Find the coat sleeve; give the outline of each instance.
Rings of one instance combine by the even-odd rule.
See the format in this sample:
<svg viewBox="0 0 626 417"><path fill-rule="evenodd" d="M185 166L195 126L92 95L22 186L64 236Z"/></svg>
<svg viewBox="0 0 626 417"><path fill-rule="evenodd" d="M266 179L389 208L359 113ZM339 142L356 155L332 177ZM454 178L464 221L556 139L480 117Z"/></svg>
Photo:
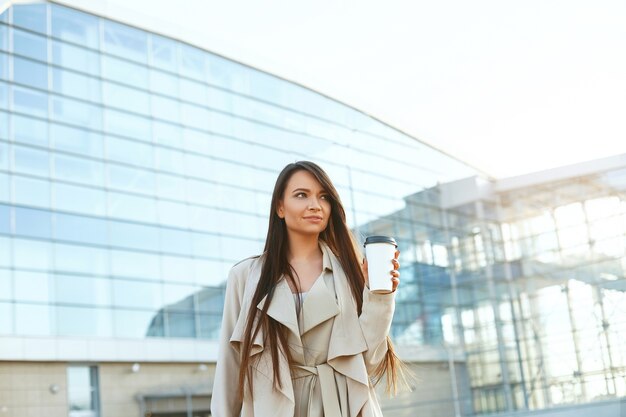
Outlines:
<svg viewBox="0 0 626 417"><path fill-rule="evenodd" d="M226 288L222 324L219 339L218 354L211 401L211 415L218 417L239 417L242 403L237 394L238 390L238 381L240 362L239 352L230 344L230 339L234 329L240 312L243 295L243 288L242 279L237 272L237 266L232 268L229 274Z"/></svg>
<svg viewBox="0 0 626 417"><path fill-rule="evenodd" d="M368 349L363 353L368 374L371 374L384 358L387 351L387 342L386 338L389 332L395 309L395 292L387 294L381 294L373 293L365 286L363 293L363 301L362 310L359 320L367 345Z"/></svg>

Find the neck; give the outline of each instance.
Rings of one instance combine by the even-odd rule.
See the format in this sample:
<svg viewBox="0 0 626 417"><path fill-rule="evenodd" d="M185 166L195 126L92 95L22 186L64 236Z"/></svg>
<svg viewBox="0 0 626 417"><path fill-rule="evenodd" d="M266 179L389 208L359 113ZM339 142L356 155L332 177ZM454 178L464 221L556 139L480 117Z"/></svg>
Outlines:
<svg viewBox="0 0 626 417"><path fill-rule="evenodd" d="M319 246L319 235L289 235L289 261L307 261L320 258L321 252Z"/></svg>

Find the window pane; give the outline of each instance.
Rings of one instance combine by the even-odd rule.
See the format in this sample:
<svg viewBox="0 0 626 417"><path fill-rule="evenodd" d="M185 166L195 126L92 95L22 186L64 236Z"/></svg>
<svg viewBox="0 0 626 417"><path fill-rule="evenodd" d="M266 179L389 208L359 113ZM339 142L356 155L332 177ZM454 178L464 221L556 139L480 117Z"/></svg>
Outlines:
<svg viewBox="0 0 626 417"><path fill-rule="evenodd" d="M37 206L45 208L50 208L50 185L49 181L21 177L19 176L13 176L14 192L14 199L16 204L20 204Z"/></svg>
<svg viewBox="0 0 626 417"><path fill-rule="evenodd" d="M46 4L33 4L31 5L15 5L12 7L13 13L13 24L34 31L44 34L47 32L46 27Z"/></svg>
<svg viewBox="0 0 626 417"><path fill-rule="evenodd" d="M48 116L48 98L46 94L32 90L20 88L21 87L13 87L12 91L13 95L13 109L18 112L46 118Z"/></svg>
<svg viewBox="0 0 626 417"><path fill-rule="evenodd" d="M51 236L51 212L45 210L27 209L28 208L14 207L15 219L15 230L17 235L49 239Z"/></svg>
<svg viewBox="0 0 626 417"><path fill-rule="evenodd" d="M17 29L13 29L13 53L33 58L42 61L47 61L47 54L46 37L40 36Z"/></svg>
<svg viewBox="0 0 626 417"><path fill-rule="evenodd" d="M55 65L97 76L100 74L100 55L93 51L88 50L84 48L56 41L52 41L52 61Z"/></svg>
<svg viewBox="0 0 626 417"><path fill-rule="evenodd" d="M118 247L125 247L134 249L154 251L158 251L159 244L158 241L158 228L147 226L116 221L110 221L110 245Z"/></svg>
<svg viewBox="0 0 626 417"><path fill-rule="evenodd" d="M9 45L8 39L8 35L9 31L7 26L5 25L0 25L0 50L4 51L8 51L8 43ZM7 13L3 14L4 15Z"/></svg>
<svg viewBox="0 0 626 417"><path fill-rule="evenodd" d="M47 270L52 267L51 246L50 242L43 242L39 241L15 238L13 240L14 258L15 268L21 268Z"/></svg>
<svg viewBox="0 0 626 417"><path fill-rule="evenodd" d="M108 184L110 188L114 188L122 190L131 191L149 195L154 195L155 189L155 177L154 173L149 171L117 165L111 164L107 165L108 177Z"/></svg>
<svg viewBox="0 0 626 417"><path fill-rule="evenodd" d="M103 50L109 53L142 63L147 63L147 33L141 30L107 20L103 19L104 33L104 39Z"/></svg>
<svg viewBox="0 0 626 417"><path fill-rule="evenodd" d="M96 133L79 128L75 128L52 123L50 127L50 136L53 148L56 149L101 158L103 154L103 139L101 134Z"/></svg>
<svg viewBox="0 0 626 417"><path fill-rule="evenodd" d="M47 305L39 305L21 304L19 303L15 305L15 314L16 318L15 322L16 326L16 335L48 336L53 334L51 307Z"/></svg>
<svg viewBox="0 0 626 417"><path fill-rule="evenodd" d="M8 122L9 118L8 114L0 111L0 139L9 140L8 127L9 123ZM3 159L2 158L7 156L3 154L2 145L0 143L0 166L2 166ZM2 85L0 85L0 100L2 100ZM5 151L6 153L6 148Z"/></svg>
<svg viewBox="0 0 626 417"><path fill-rule="evenodd" d="M157 93L174 97L178 97L178 86L179 80L176 76L159 71L160 70L150 69L150 90Z"/></svg>
<svg viewBox="0 0 626 417"><path fill-rule="evenodd" d="M176 125L155 120L153 123L153 135L155 143L161 145L166 146L170 146L176 148L181 148L182 144L181 129ZM2 83L0 83L0 95L1 91Z"/></svg>
<svg viewBox="0 0 626 417"><path fill-rule="evenodd" d="M157 309L162 307L162 286L160 283L136 281L130 281L119 279L112 281L113 289L113 305L117 307L125 307L141 309Z"/></svg>
<svg viewBox="0 0 626 417"><path fill-rule="evenodd" d="M11 217L11 207L0 203L0 233L12 234ZM3 247L4 251L7 255L10 255L10 251Z"/></svg>
<svg viewBox="0 0 626 417"><path fill-rule="evenodd" d="M185 230L180 230L165 228L160 228L159 231L160 235L161 251L165 253L176 253L184 255L189 255L192 251L191 237L189 232Z"/></svg>
<svg viewBox="0 0 626 417"><path fill-rule="evenodd" d="M49 175L49 156L48 152L15 145L13 146L14 160L14 167L16 172L38 175L48 177Z"/></svg>
<svg viewBox="0 0 626 417"><path fill-rule="evenodd" d="M106 278L99 278L88 276L82 276L57 274L54 276L55 300L58 303L80 304L92 306L111 306L111 293L110 295L111 280Z"/></svg>
<svg viewBox="0 0 626 417"><path fill-rule="evenodd" d="M97 49L99 44L98 23L98 18L94 16L64 7L59 7L52 4L51 9L52 18L51 19L51 31L53 36L61 39L91 48Z"/></svg>
<svg viewBox="0 0 626 417"><path fill-rule="evenodd" d="M61 271L90 274L104 274L108 273L108 257L106 249L97 248L93 248L85 246L59 243L54 243L55 257L55 266L56 270Z"/></svg>
<svg viewBox="0 0 626 417"><path fill-rule="evenodd" d="M91 410L95 411L98 403L98 395L99 391L97 369L95 366L67 366L68 397L70 417L86 416L84 411Z"/></svg>
<svg viewBox="0 0 626 417"><path fill-rule="evenodd" d="M92 77L61 69L56 68L52 68L52 91L61 94L98 103L100 102L100 81Z"/></svg>
<svg viewBox="0 0 626 417"><path fill-rule="evenodd" d="M152 113L155 118L168 121L174 123L179 123L180 119L180 109L179 102L175 100L168 98L160 96L152 95Z"/></svg>
<svg viewBox="0 0 626 417"><path fill-rule="evenodd" d="M13 323L13 304L6 303L0 302L0 334L15 334Z"/></svg>
<svg viewBox="0 0 626 417"><path fill-rule="evenodd" d="M56 334L60 336L86 336L109 337L113 336L112 327L112 314L110 310L106 309L99 309L91 307L80 307L56 306L57 329ZM92 392L88 391L78 392L73 390L70 395L75 396L80 393L86 396ZM73 402L71 406L76 407L77 402ZM71 410L70 416L74 415Z"/></svg>
<svg viewBox="0 0 626 417"><path fill-rule="evenodd" d="M55 213L55 236L57 240L85 243L103 245L107 245L107 224L106 220L59 213Z"/></svg>
<svg viewBox="0 0 626 417"><path fill-rule="evenodd" d="M47 89L48 85L47 74L47 65L30 60L17 57L14 57L14 82L22 84L31 87L43 89Z"/></svg>
<svg viewBox="0 0 626 417"><path fill-rule="evenodd" d="M48 134L47 123L44 121L35 119L30 117L26 117L17 115L12 115L14 137L15 141L47 147L48 145Z"/></svg>
<svg viewBox="0 0 626 417"><path fill-rule="evenodd" d="M18 301L36 302L47 303L51 301L52 290L49 286L53 282L47 273L20 271L14 271L15 283L15 299Z"/></svg>
<svg viewBox="0 0 626 417"><path fill-rule="evenodd" d="M114 335L117 337L142 338L147 337L151 323L155 316L155 312L127 310L114 310Z"/></svg>
<svg viewBox="0 0 626 417"><path fill-rule="evenodd" d="M105 191L96 189L59 183L54 183L53 187L55 206L57 210L71 211L99 216L106 215L106 200Z"/></svg>
<svg viewBox="0 0 626 417"><path fill-rule="evenodd" d="M184 337L191 338L195 337L196 332L195 331L196 324L195 321L195 314L191 313L186 313L170 312L167 314L168 332L168 337Z"/></svg>
<svg viewBox="0 0 626 417"><path fill-rule="evenodd" d="M13 267L13 261L11 258L11 254L10 250L14 239L5 238L0 236L0 246L7 249L0 252L0 266L9 267ZM9 213L5 210L5 214ZM8 208L7 205L3 207Z"/></svg>
<svg viewBox="0 0 626 417"><path fill-rule="evenodd" d="M53 155L54 165L54 178L90 184L101 187L104 187L103 174L103 163L96 161L83 159L76 157L61 155Z"/></svg>
<svg viewBox="0 0 626 417"><path fill-rule="evenodd" d="M92 105L74 100L65 98L54 97L52 101L52 116L54 120L70 124L72 124L96 130L100 130L102 126L102 109L98 106Z"/></svg>
<svg viewBox="0 0 626 417"><path fill-rule="evenodd" d="M205 84L190 80L182 79L180 81L180 100L190 101L204 106L208 105L207 88Z"/></svg>
<svg viewBox="0 0 626 417"><path fill-rule="evenodd" d="M181 177L162 173L156 174L158 191L158 196L164 198L168 198L183 201L185 201L185 179Z"/></svg>
<svg viewBox="0 0 626 417"><path fill-rule="evenodd" d="M0 52L0 79L5 80L9 80L9 57L7 54ZM2 30L2 26L0 26L0 34L2 33L1 30ZM0 106L1 107L6 107L6 102L4 105ZM5 92L5 96L6 98L6 94Z"/></svg>
<svg viewBox="0 0 626 417"><path fill-rule="evenodd" d="M111 274L115 276L124 277L132 277L146 279L154 281L160 280L160 266L159 257L156 255L131 251L111 250Z"/></svg>
<svg viewBox="0 0 626 417"><path fill-rule="evenodd" d="M8 109L8 96L9 98L8 90L8 86L5 82L0 82L0 109ZM8 121L3 125L4 129L0 127L0 136L7 138L8 136ZM1 120L8 120L8 117L6 113L0 112Z"/></svg>
<svg viewBox="0 0 626 417"><path fill-rule="evenodd" d="M133 141L126 140L113 137L109 137L107 140L106 152L107 150L107 158L111 160L142 166L150 168L153 166L153 147L150 145Z"/></svg>
<svg viewBox="0 0 626 417"><path fill-rule="evenodd" d="M158 214L158 219L160 224L177 227L187 228L189 223L188 214L188 208L186 204L182 203L177 203L161 200L157 200Z"/></svg>
<svg viewBox="0 0 626 417"><path fill-rule="evenodd" d="M10 202L10 183L9 178L10 178L8 174L0 173L0 202ZM2 151L2 144L0 144L0 154ZM6 218L7 224L9 223L9 217Z"/></svg>
<svg viewBox="0 0 626 417"><path fill-rule="evenodd" d="M206 78L208 73L207 68L207 53L197 48L184 44L180 44L181 64L180 73L184 76L197 79L203 82Z"/></svg>
<svg viewBox="0 0 626 417"><path fill-rule="evenodd" d="M138 112L148 116L150 115L150 102L148 94L137 89L123 86L106 81L102 83L103 85L103 105L114 107L134 112Z"/></svg>
<svg viewBox="0 0 626 417"><path fill-rule="evenodd" d="M110 191L108 194L108 213L110 217L134 220L141 222L155 223L157 218L156 215L156 207L155 200L152 198L141 197Z"/></svg>
<svg viewBox="0 0 626 417"><path fill-rule="evenodd" d="M103 67L103 74L106 79L137 87L137 88L148 89L149 76L147 67L116 58L104 55L101 56Z"/></svg>
<svg viewBox="0 0 626 417"><path fill-rule="evenodd" d="M132 138L148 142L151 140L151 126L149 117L137 116L111 109L105 109L105 130L109 133Z"/></svg>
<svg viewBox="0 0 626 417"><path fill-rule="evenodd" d="M156 67L164 69L172 72L176 72L178 68L177 42L167 38L152 34L151 37L151 64Z"/></svg>

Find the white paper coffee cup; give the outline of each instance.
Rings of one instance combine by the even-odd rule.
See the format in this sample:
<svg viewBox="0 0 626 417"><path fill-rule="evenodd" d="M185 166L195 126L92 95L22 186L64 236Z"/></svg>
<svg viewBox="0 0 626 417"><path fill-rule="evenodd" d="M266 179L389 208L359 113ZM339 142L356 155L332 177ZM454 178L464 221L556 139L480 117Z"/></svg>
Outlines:
<svg viewBox="0 0 626 417"><path fill-rule="evenodd" d="M392 277L391 272L394 268L392 260L394 259L395 252L397 248L397 244L394 238L385 236L368 236L364 244L368 266L369 286L370 291L376 293L390 293L392 290Z"/></svg>

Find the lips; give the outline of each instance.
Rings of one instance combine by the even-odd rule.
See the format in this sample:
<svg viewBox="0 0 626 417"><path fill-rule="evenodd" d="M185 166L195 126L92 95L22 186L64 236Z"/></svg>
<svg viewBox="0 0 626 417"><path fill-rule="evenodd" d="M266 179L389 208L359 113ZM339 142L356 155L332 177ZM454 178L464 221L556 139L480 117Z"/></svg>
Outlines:
<svg viewBox="0 0 626 417"><path fill-rule="evenodd" d="M322 217L320 216L306 216L308 217L304 217L304 219L314 221L321 221L322 219Z"/></svg>

